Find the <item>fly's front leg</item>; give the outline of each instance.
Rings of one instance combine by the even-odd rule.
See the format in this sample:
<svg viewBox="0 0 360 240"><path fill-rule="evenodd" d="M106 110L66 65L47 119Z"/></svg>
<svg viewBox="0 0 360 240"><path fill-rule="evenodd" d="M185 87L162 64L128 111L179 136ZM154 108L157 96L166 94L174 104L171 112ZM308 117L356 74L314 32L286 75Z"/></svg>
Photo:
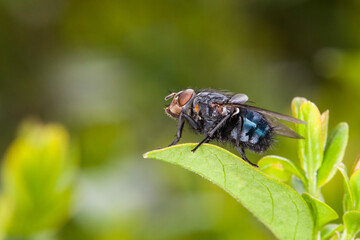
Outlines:
<svg viewBox="0 0 360 240"><path fill-rule="evenodd" d="M187 114L185 113L183 113L183 116L188 122L195 130L199 131L200 129L199 125Z"/></svg>
<svg viewBox="0 0 360 240"><path fill-rule="evenodd" d="M221 120L207 135L195 148L190 151L194 152L204 143L205 143L209 142L217 130L231 117L231 114L229 114Z"/></svg>
<svg viewBox="0 0 360 240"><path fill-rule="evenodd" d="M176 139L169 145L167 146L169 147L175 145L180 140L182 133L183 128L184 126L184 122L183 113L180 113L178 123L177 131L176 135Z"/></svg>

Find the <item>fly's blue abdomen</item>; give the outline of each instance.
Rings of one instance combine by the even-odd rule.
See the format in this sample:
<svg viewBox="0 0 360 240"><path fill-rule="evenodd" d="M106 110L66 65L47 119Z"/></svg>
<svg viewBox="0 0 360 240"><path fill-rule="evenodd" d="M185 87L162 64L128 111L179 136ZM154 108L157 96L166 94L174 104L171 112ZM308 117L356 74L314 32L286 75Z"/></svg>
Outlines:
<svg viewBox="0 0 360 240"><path fill-rule="evenodd" d="M261 114L258 113L253 111L246 111L246 112L243 116L243 123L241 131L240 140L241 142L245 142L253 144L257 144L258 143L268 134L270 130L270 126Z"/></svg>

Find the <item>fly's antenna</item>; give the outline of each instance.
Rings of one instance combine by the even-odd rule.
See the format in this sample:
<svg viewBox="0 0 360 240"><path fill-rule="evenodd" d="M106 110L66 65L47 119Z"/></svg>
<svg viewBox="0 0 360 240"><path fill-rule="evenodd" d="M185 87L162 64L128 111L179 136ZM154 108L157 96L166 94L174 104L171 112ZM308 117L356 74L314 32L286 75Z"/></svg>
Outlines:
<svg viewBox="0 0 360 240"><path fill-rule="evenodd" d="M170 94L167 96L165 98L166 101L170 99L176 95L176 94L170 91Z"/></svg>

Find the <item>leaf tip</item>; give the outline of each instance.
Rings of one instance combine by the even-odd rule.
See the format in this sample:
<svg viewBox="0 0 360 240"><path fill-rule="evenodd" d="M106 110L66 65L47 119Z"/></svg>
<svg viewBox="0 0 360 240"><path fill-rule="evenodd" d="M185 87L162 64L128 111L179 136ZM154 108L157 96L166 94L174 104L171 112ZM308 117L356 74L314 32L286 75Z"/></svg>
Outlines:
<svg viewBox="0 0 360 240"><path fill-rule="evenodd" d="M307 99L303 97L294 97L292 101L292 104L302 103L307 101Z"/></svg>
<svg viewBox="0 0 360 240"><path fill-rule="evenodd" d="M347 131L349 128L349 126L347 122L340 122L339 125L340 126L346 129Z"/></svg>
<svg viewBox="0 0 360 240"><path fill-rule="evenodd" d="M148 158L148 154L151 152L147 152L142 155L144 159L145 158Z"/></svg>

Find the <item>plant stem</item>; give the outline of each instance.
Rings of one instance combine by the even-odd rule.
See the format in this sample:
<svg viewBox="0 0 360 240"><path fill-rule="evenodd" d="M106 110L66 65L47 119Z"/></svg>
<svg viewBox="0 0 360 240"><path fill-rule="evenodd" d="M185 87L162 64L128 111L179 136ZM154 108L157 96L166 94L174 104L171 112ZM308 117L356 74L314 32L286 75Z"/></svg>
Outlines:
<svg viewBox="0 0 360 240"><path fill-rule="evenodd" d="M342 235L342 236L341 240L352 240L353 238L354 237L349 234L348 233L346 230L347 229L345 229Z"/></svg>
<svg viewBox="0 0 360 240"><path fill-rule="evenodd" d="M319 231L316 229L314 229L314 233L313 238L315 240L321 240L321 236L320 231Z"/></svg>
<svg viewBox="0 0 360 240"><path fill-rule="evenodd" d="M310 174L308 177L308 190L309 194L315 197L317 197L317 188L316 177L316 173L314 174Z"/></svg>

